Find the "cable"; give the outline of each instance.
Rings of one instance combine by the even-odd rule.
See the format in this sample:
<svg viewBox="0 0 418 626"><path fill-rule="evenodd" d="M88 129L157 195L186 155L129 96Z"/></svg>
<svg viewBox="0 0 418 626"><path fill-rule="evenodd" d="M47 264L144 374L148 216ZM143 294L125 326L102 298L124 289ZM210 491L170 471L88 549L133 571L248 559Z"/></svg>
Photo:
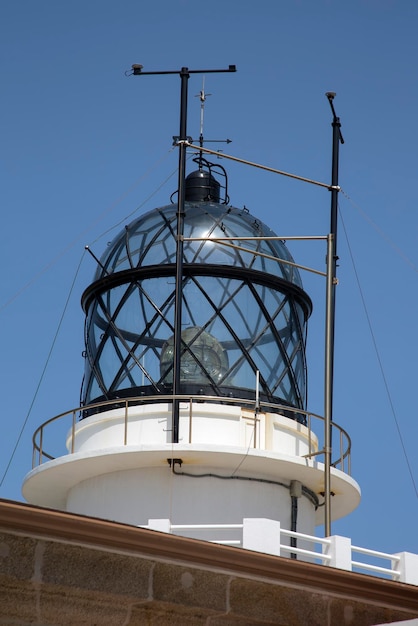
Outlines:
<svg viewBox="0 0 418 626"><path fill-rule="evenodd" d="M143 180L150 175L151 172L164 161L174 149L172 146L169 151L143 174L120 196L93 221L84 229L65 247L49 262L3 304L0 307L0 312L11 304L25 291L33 284L45 273L58 262L59 259L64 256L69 250L73 248L76 243L97 224L104 219L105 216L116 208L125 197ZM163 183L164 185L173 174ZM102 236L109 231L105 231ZM161 189L162 184L157 190ZM137 207L134 212L138 211ZM143 206L143 202L139 208Z"/></svg>
<svg viewBox="0 0 418 626"><path fill-rule="evenodd" d="M352 204L358 211L363 218L369 223L384 240L386 240L396 253L418 274L418 268L413 262L392 240L367 214L364 210L360 208L344 190L341 190L341 192L347 200L349 200Z"/></svg>
<svg viewBox="0 0 418 626"><path fill-rule="evenodd" d="M178 476L185 476L195 478L202 478L209 477L224 480L239 480L257 482L284 487L289 490L291 485L278 481L275 481L267 479L232 475L227 476L211 473L195 474L183 471L179 472L175 470L176 463L173 462L172 467L172 473ZM315 493L308 488L302 485L302 494L309 499L316 508L319 506L319 501ZM169 459L169 463L171 461L175 461L175 459Z"/></svg>
<svg viewBox="0 0 418 626"><path fill-rule="evenodd" d="M0 487L2 486L7 475L21 439L34 405L41 385L49 363L59 332L61 328L76 281L85 253L85 251L83 251L71 285L57 329L53 338L51 346L37 386L27 414L18 436L14 447L7 465L0 482Z"/></svg>
<svg viewBox="0 0 418 626"><path fill-rule="evenodd" d="M249 443L245 454L232 474L231 477L235 477L235 475L238 471L246 459L248 457L250 448L252 444L255 432L256 425L257 419L257 412L256 410L254 417L254 423Z"/></svg>
<svg viewBox="0 0 418 626"><path fill-rule="evenodd" d="M169 175L147 198L130 213L124 217L119 221L115 224L99 235L90 245L92 245L98 241L104 236L125 222L136 213L164 186L173 176L177 171L176 167Z"/></svg>
<svg viewBox="0 0 418 626"><path fill-rule="evenodd" d="M378 363L393 417L396 427L407 466L415 492L417 499L418 497L418 491L413 474L397 417L396 412L383 366L370 318L361 286L352 251L348 237L343 217L341 211L339 211L340 216L354 272L357 284L362 302L368 325Z"/></svg>
<svg viewBox="0 0 418 626"><path fill-rule="evenodd" d="M298 506L298 498L291 495L291 526L290 530L293 532L297 532L297 528ZM297 548L297 541L296 537L290 537L290 546L296 548ZM290 558L296 560L297 558L297 554L292 552L290 554Z"/></svg>

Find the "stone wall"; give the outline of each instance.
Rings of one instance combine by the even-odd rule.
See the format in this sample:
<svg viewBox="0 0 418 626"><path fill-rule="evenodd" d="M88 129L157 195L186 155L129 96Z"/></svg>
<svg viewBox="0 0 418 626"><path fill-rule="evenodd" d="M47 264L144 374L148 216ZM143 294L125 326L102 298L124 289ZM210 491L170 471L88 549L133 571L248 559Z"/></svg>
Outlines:
<svg viewBox="0 0 418 626"><path fill-rule="evenodd" d="M0 506L0 601L0 624L18 625L127 626L248 626L265 625L288 626L369 626L418 616L417 587L225 546L221 546L100 520L40 509L16 503L2 502Z"/></svg>

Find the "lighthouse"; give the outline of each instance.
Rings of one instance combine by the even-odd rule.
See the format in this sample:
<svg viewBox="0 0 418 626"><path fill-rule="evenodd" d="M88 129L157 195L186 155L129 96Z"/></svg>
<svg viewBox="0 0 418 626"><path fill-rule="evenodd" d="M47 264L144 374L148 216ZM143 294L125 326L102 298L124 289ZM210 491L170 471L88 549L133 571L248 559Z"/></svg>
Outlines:
<svg viewBox="0 0 418 626"><path fill-rule="evenodd" d="M85 320L85 366L80 406L42 424L34 435L34 466L25 479L22 492L29 503L173 533L177 529L190 536L216 541L218 526L232 531L246 520L269 520L293 532L314 535L315 525L335 519L350 513L359 503L360 489L350 475L350 442L348 434L329 418L329 393L325 393L327 419L310 413L306 404L307 390L306 331L313 303L304 289L298 267L284 240L245 207L239 208L230 203L226 168L205 158L211 151L204 148L203 127L204 88L200 93L201 115L199 147L191 146L187 130L187 87L190 74L204 71L181 68L180 135L174 138L179 150L178 188L166 205L157 207L125 226L98 259L94 278L81 297ZM67 454L54 457L46 447L48 429L57 422L68 423L65 435ZM186 175L186 146L195 150L194 169ZM143 65L133 65L131 75L172 74L177 72L143 72ZM236 72L232 64L226 69L209 72ZM332 437L338 444L331 456ZM327 276L327 295L332 286ZM328 249L329 260L336 256ZM331 362L326 356L326 370Z"/></svg>
<svg viewBox="0 0 418 626"><path fill-rule="evenodd" d="M0 502L2 536L3 613L13 620L32 617L39 622L135 624L233 623L308 625L374 624L416 616L417 556L409 553L387 554L351 545L351 539L330 534L329 523L350 513L360 502L360 488L351 476L349 435L332 417L333 321L336 251L336 223L328 236L283 236L279 220L269 226L245 206L237 207L229 197L227 172L204 144L202 127L198 146L186 133L184 110L188 69L181 68L182 94L180 136L175 138L179 151L179 184L169 199L125 226L100 254L91 252L96 268L80 299L85 318L84 373L79 404L41 424L33 436L33 467L24 479L23 493L29 504ZM301 279L305 269L326 278L324 341L324 416L312 413L307 403L307 329L314 305ZM290 252L293 239L326 240L326 272L300 265ZM352 552L390 561L390 568L354 560ZM334 167L332 186L305 179L332 192L332 216L338 188ZM365 578L358 570L365 569L392 579ZM185 148L194 154L190 171L186 173ZM334 112L333 147L339 137L339 123ZM315 527L323 524L326 537L316 536ZM132 67L134 74L143 72L140 65ZM312 354L317 369L321 359Z"/></svg>
<svg viewBox="0 0 418 626"><path fill-rule="evenodd" d="M68 411L67 454L54 459L42 445L43 426L34 469L25 478L23 493L29 503L140 526L168 519L171 525L186 528L187 536L200 537L197 527L240 524L244 518L277 520L285 528L313 535L317 524L323 523L324 467L321 461L321 418L310 415L306 405L307 364L306 357L306 329L313 305L302 284L301 276L285 242L246 208L235 208L228 199L226 170L199 157L198 166L185 179L180 293L176 284L176 255L178 208L176 202L155 208L127 225L110 243L98 261L93 280L81 296L85 318L85 369L80 407ZM332 519L351 513L359 502L360 490L344 463L346 449L331 466ZM177 389L174 388L176 350L180 350ZM181 327L176 329L176 306L181 306ZM347 437L341 428L339 438Z"/></svg>

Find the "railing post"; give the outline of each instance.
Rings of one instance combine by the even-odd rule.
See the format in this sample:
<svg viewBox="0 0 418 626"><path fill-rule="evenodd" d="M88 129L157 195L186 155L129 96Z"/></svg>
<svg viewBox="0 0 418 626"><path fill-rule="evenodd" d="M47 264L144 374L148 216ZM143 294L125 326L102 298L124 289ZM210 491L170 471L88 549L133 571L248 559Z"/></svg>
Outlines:
<svg viewBox="0 0 418 626"><path fill-rule="evenodd" d="M400 575L399 581L414 585L418 585L418 555L411 553L407 552L404 552L393 555L400 558L398 559L400 560L392 561L392 569L398 571Z"/></svg>
<svg viewBox="0 0 418 626"><path fill-rule="evenodd" d="M191 445L192 441L192 414L193 408L192 410L193 402L193 398L190 398L189 401L189 442Z"/></svg>
<svg viewBox="0 0 418 626"><path fill-rule="evenodd" d="M124 446L128 445L127 444L127 438L128 418L128 400L125 400L125 407L124 426Z"/></svg>
<svg viewBox="0 0 418 626"><path fill-rule="evenodd" d="M262 518L243 518L243 548L259 552L280 556L280 523L279 521Z"/></svg>
<svg viewBox="0 0 418 626"><path fill-rule="evenodd" d="M43 426L40 431L40 435L39 450L39 465L43 464L42 463L43 449Z"/></svg>
<svg viewBox="0 0 418 626"><path fill-rule="evenodd" d="M159 531L160 532L171 533L171 520L169 519L149 519L148 522L148 528L151 530Z"/></svg>
<svg viewBox="0 0 418 626"><path fill-rule="evenodd" d="M312 440L311 421L311 415L309 412L307 417L308 435L308 450L310 456L312 453Z"/></svg>
<svg viewBox="0 0 418 626"><path fill-rule="evenodd" d="M344 537L335 535L329 537L330 543L323 546L323 554L328 554L331 558L327 563L328 566L350 571L352 571L352 558L351 539Z"/></svg>
<svg viewBox="0 0 418 626"><path fill-rule="evenodd" d="M76 421L75 416L76 415L75 411L73 411L72 416L72 432L71 449L71 453L74 453L75 447L75 425Z"/></svg>

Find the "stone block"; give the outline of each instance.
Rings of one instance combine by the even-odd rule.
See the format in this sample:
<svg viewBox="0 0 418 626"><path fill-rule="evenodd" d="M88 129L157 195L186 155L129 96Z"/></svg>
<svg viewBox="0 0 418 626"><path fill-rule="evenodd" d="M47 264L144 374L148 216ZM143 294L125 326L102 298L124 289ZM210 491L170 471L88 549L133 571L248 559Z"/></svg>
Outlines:
<svg viewBox="0 0 418 626"><path fill-rule="evenodd" d="M385 607L374 606L362 601L351 601L344 599L332 598L329 603L329 617L331 626L374 626L377 624L388 624L402 619L404 620L411 619L411 614L396 609L392 609Z"/></svg>
<svg viewBox="0 0 418 626"><path fill-rule="evenodd" d="M208 618L212 612L193 608L187 608L179 606L168 605L165 603L154 603L146 605L139 605L132 607L129 622L127 622L127 626L161 626L206 626L208 623Z"/></svg>
<svg viewBox="0 0 418 626"><path fill-rule="evenodd" d="M0 574L12 578L19 580L31 580L34 573L34 558L37 541L32 538L9 534L0 533Z"/></svg>
<svg viewBox="0 0 418 626"><path fill-rule="evenodd" d="M196 607L221 612L226 612L228 576L214 572L184 567L174 564L156 563L153 575L153 596L154 600L184 605L186 607Z"/></svg>
<svg viewBox="0 0 418 626"><path fill-rule="evenodd" d="M31 582L21 581L16 581L0 576L0 624L9 623L22 625L28 623L33 623L34 616L36 616L37 604L37 591ZM6 616L9 621L5 622Z"/></svg>
<svg viewBox="0 0 418 626"><path fill-rule="evenodd" d="M294 589L276 585L272 585L258 581L243 579L234 579L231 584L230 593L230 604L231 612L236 615L241 615L246 619L258 624L264 622L288 626L322 626L326 625L327 605L327 599L321 596L309 593L309 601L300 589Z"/></svg>
<svg viewBox="0 0 418 626"><path fill-rule="evenodd" d="M134 599L148 599L150 574L152 567L152 562L128 555L96 550L69 544L61 544L50 542L46 544L42 565L42 581L46 583L86 590L95 590L113 595L124 596Z"/></svg>
<svg viewBox="0 0 418 626"><path fill-rule="evenodd" d="M118 602L117 598L96 592L65 588L57 586L42 585L40 596L39 622L44 626L121 626L127 623L127 619L129 615L129 604L126 600Z"/></svg>

